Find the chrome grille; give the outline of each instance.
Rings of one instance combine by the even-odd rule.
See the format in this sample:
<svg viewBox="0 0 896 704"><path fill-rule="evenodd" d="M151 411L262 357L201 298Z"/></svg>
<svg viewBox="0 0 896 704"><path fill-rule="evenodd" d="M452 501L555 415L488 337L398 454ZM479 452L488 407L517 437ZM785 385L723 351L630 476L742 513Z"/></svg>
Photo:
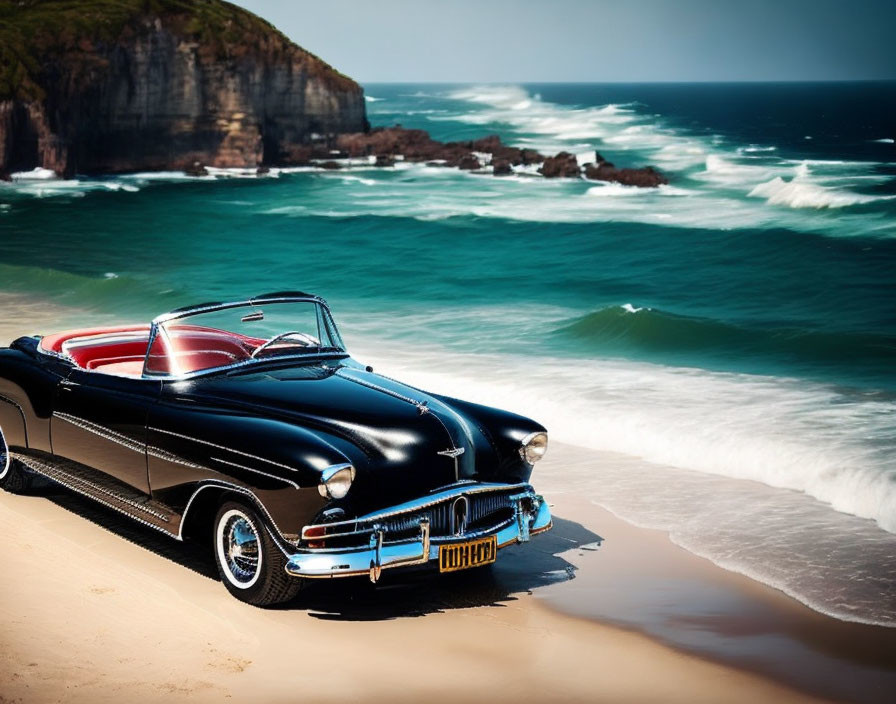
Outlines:
<svg viewBox="0 0 896 704"><path fill-rule="evenodd" d="M420 519L425 518L429 520L432 537L447 536L452 534L452 519L453 503L456 496L413 514L394 517L381 523L386 533L387 539L403 538L399 534L406 532L419 532ZM467 494L469 505L467 524L469 529L480 528L499 523L508 518L514 507L509 493Z"/></svg>

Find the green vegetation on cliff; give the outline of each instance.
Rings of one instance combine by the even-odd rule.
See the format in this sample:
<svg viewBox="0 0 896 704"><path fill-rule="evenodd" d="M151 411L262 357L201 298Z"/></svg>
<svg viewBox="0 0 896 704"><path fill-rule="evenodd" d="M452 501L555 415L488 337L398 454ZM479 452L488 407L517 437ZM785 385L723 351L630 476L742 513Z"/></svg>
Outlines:
<svg viewBox="0 0 896 704"><path fill-rule="evenodd" d="M349 87L353 82L319 59L294 44L269 23L254 14L222 0L0 0L0 99L39 100L44 97L43 76L48 66L68 65L73 81L105 67L104 50L108 50L135 34L161 27L178 36L195 40L202 50L223 59L252 55L285 58L291 53L300 52L312 73L328 77L334 88ZM76 93L77 84L68 87Z"/></svg>

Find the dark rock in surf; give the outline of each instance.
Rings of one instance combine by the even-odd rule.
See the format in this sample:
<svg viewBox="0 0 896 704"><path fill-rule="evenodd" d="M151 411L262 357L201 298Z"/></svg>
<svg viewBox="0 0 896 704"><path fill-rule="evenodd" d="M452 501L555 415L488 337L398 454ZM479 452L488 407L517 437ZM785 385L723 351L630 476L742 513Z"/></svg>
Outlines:
<svg viewBox="0 0 896 704"><path fill-rule="evenodd" d="M545 159L539 171L545 178L579 178L581 174L581 169L578 164L576 156L567 152L560 152L556 156Z"/></svg>
<svg viewBox="0 0 896 704"><path fill-rule="evenodd" d="M475 170L481 168L481 164L478 158L470 153L460 158L460 159L457 163L457 167L462 170Z"/></svg>
<svg viewBox="0 0 896 704"><path fill-rule="evenodd" d="M586 164L584 169L585 179L620 183L624 185L645 188L652 188L667 184L669 179L652 167L618 169L609 162L604 161L599 164Z"/></svg>
<svg viewBox="0 0 896 704"><path fill-rule="evenodd" d="M506 159L494 159L493 157L492 164L493 174L496 176L513 175L513 169L511 163Z"/></svg>

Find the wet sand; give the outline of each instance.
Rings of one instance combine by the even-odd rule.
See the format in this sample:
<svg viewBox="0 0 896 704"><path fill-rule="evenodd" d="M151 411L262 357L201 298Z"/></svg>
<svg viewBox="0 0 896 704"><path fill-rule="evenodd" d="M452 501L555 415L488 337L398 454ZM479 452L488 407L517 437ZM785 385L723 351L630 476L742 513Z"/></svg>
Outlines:
<svg viewBox="0 0 896 704"><path fill-rule="evenodd" d="M636 631L687 652L759 673L807 692L842 701L880 703L896 701L896 629L845 622L817 612L780 591L724 569L673 544L665 532L636 527L588 501L565 492L553 471L550 479L538 483L554 502L556 510L572 525L589 526L601 536L596 542L581 544L559 554L574 567L574 579L549 585L535 592L538 598L563 613ZM613 455L554 444L550 458L566 467L578 462L597 468L601 463L614 461ZM533 542L535 550L544 547Z"/></svg>

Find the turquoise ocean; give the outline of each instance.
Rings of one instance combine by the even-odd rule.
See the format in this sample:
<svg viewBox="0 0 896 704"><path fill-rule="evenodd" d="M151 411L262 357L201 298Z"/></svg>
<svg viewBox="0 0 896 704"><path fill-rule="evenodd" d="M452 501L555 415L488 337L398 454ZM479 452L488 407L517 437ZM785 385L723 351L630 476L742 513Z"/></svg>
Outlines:
<svg viewBox="0 0 896 704"><path fill-rule="evenodd" d="M360 161L343 170L275 169L262 176L230 169L196 179L169 172L55 181L32 172L0 185L0 292L13 302L29 297L60 309L60 327L115 320L142 321L179 306L288 289L310 290L327 298L355 357L420 386L524 412L546 423L553 439L596 451L592 470L558 470L542 480L559 491L573 491L638 524L663 529L687 549L785 591L820 611L848 620L896 626L896 122L896 83L829 84L567 85L366 85L370 123L423 128L442 141L498 134L508 143L552 153L565 149L591 161L595 149L619 166L657 165L671 183L654 191L580 180L547 181L524 171L502 178L418 164L379 169ZM18 318L14 302L0 313L4 321Z"/></svg>

